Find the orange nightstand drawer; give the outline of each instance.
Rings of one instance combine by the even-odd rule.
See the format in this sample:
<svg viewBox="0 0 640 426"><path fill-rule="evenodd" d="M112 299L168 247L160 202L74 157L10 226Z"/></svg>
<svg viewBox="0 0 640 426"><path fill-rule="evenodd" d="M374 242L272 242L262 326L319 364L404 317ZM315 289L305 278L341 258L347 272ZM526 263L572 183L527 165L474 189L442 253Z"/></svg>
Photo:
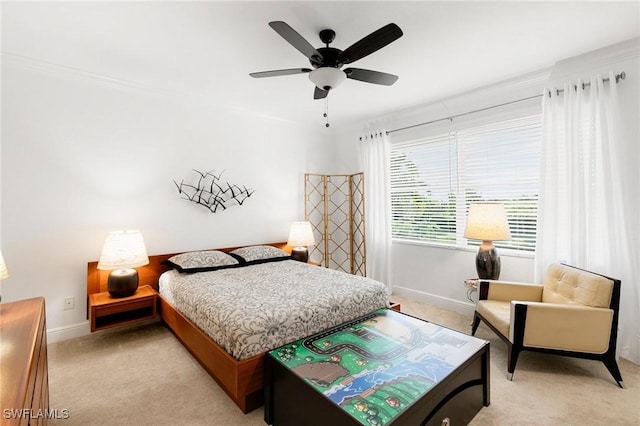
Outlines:
<svg viewBox="0 0 640 426"><path fill-rule="evenodd" d="M131 296L120 298L114 298L107 292L92 294L89 296L91 332L122 325L156 317L156 292L149 286L144 286L139 288L135 294Z"/></svg>

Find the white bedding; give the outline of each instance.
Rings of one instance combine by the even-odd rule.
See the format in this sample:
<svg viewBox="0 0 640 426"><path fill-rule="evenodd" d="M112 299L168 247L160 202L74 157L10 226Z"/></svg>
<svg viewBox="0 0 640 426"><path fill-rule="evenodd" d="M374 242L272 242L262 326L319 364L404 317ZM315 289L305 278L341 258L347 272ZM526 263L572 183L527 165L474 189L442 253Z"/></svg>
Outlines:
<svg viewBox="0 0 640 426"><path fill-rule="evenodd" d="M366 314L379 308L388 306L388 290L384 284L371 279L311 265L292 260L288 260L214 271L186 274L171 270L162 274L159 281L160 294L237 360L245 359Z"/></svg>

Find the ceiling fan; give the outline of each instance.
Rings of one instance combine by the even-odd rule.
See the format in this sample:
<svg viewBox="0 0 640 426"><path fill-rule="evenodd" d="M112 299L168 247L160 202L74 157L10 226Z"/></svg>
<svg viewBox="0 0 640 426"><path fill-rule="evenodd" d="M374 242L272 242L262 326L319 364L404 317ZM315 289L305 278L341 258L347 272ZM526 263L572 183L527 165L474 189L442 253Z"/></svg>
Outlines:
<svg viewBox="0 0 640 426"><path fill-rule="evenodd" d="M375 31L343 50L328 46L335 39L335 32L330 29L325 29L319 32L319 36L325 47L314 48L310 43L285 22L279 21L273 21L268 23L278 34L309 59L312 68L301 68L285 69L250 73L250 77L259 78L298 74L309 73L309 79L315 84L314 99L321 99L326 98L329 92L347 78L364 82L389 86L393 85L397 81L398 76L377 71L358 68L348 68L341 70L344 65L352 63L371 54L401 37L404 33L396 24L391 23Z"/></svg>

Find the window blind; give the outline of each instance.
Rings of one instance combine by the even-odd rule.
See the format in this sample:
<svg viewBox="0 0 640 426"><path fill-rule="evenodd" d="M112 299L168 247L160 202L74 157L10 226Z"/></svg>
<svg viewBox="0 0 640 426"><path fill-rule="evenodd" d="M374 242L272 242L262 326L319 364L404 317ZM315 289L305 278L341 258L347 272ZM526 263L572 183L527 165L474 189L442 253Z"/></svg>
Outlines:
<svg viewBox="0 0 640 426"><path fill-rule="evenodd" d="M512 237L510 241L494 243L498 247L532 252L535 248L541 138L541 118L538 114L531 116L479 126L416 141L392 144L390 169L391 176L392 238L460 245L478 245L477 241L466 241L463 236L469 203L484 201L501 202L506 206Z"/></svg>

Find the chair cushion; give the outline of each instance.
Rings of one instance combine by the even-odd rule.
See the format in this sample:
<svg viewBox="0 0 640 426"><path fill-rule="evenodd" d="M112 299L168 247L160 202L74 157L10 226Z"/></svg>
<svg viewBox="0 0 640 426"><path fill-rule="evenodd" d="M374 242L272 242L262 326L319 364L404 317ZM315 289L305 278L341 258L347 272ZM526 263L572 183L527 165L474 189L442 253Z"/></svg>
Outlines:
<svg viewBox="0 0 640 426"><path fill-rule="evenodd" d="M509 336L510 320L510 302L491 300L478 300L476 307L476 311L500 332L504 336L508 338Z"/></svg>
<svg viewBox="0 0 640 426"><path fill-rule="evenodd" d="M594 307L607 308L610 306L613 286L613 281L609 279L596 274L563 265L553 264L549 267L543 283L544 287L542 297L542 302L549 303L574 304Z"/></svg>
<svg viewBox="0 0 640 426"><path fill-rule="evenodd" d="M571 351L602 354L606 352L609 346L609 342L613 317L613 310L575 305L540 303L527 302L527 311L523 342L525 346Z"/></svg>

